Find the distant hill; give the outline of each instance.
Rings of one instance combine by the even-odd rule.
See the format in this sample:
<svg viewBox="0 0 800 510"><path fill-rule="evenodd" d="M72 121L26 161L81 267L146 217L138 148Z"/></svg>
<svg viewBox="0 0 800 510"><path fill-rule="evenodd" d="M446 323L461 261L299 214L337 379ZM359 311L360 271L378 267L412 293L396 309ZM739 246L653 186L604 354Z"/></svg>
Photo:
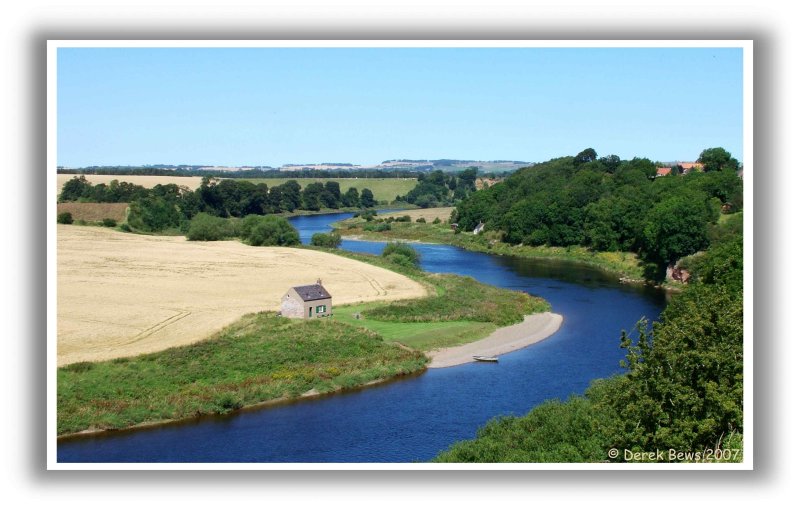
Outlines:
<svg viewBox="0 0 800 510"><path fill-rule="evenodd" d="M395 159L384 161L375 168L394 169L413 169L419 171L430 171L441 170L447 172L459 171L470 167L474 167L478 168L479 172L487 173L492 172L510 172L531 164L531 162L508 160L493 160L489 161L446 159L424 160Z"/></svg>
<svg viewBox="0 0 800 510"><path fill-rule="evenodd" d="M332 163L284 164L278 168L260 165L250 165L237 167L212 165L190 164L171 165L166 164L69 167L58 166L58 174L136 175L214 176L253 178L264 177L280 177L290 174L300 177L368 177L375 178L384 175L394 177L413 177L419 173L440 170L444 172L458 172L474 166L480 174L495 173L508 173L531 164L530 162L507 160L480 161L474 160L442 159L428 160L393 159L384 161L376 165L357 165L349 163Z"/></svg>

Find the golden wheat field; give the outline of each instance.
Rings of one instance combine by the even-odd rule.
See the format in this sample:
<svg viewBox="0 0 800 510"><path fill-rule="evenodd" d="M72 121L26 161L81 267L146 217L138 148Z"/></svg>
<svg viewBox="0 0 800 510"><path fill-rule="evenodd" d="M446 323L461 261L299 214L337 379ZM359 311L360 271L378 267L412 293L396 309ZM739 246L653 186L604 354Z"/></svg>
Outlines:
<svg viewBox="0 0 800 510"><path fill-rule="evenodd" d="M57 214L68 212L72 215L74 220L81 220L89 222L99 222L106 218L115 220L120 223L125 222L127 218L128 203L91 203L68 202L57 204Z"/></svg>
<svg viewBox="0 0 800 510"><path fill-rule="evenodd" d="M310 284L321 278L326 289L332 294L335 314L337 305L366 301L404 299L427 295L425 288L407 277L377 267L334 255L302 249L275 247L252 247L236 241L191 242L179 237L128 234L101 227L57 225L57 362L59 366L80 361L104 360L157 351L202 340L247 313L279 309L282 294L291 286Z"/></svg>
<svg viewBox="0 0 800 510"><path fill-rule="evenodd" d="M181 186L185 186L192 190L196 189L201 185L202 177L155 176L135 175L98 175L88 174L84 176L88 182L94 185L103 184L107 185L113 180L117 180L120 182L126 182L150 188L160 184L164 185L173 183ZM77 175L65 174L57 174L57 186L59 194L65 183Z"/></svg>

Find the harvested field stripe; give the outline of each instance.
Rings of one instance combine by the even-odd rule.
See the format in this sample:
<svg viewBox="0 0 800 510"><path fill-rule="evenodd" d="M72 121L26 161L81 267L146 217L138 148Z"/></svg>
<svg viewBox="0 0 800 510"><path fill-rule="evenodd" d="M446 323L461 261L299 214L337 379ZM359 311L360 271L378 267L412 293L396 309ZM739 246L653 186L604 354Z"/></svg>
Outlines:
<svg viewBox="0 0 800 510"><path fill-rule="evenodd" d="M154 333L192 314L191 312L186 310L182 310L165 320L158 323L143 331L132 339L129 343L134 343L153 334Z"/></svg>

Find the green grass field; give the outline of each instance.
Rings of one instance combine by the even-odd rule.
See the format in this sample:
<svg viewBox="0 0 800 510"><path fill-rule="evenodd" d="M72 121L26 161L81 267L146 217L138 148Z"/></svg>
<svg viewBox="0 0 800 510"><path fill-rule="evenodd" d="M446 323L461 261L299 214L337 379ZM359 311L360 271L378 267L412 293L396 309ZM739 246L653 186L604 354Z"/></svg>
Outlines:
<svg viewBox="0 0 800 510"><path fill-rule="evenodd" d="M375 332L382 336L384 340L397 342L414 349L424 351L464 344L484 338L494 331L498 327L492 323L468 321L434 322L390 322L371 319L362 315L380 304L370 304L336 307L335 320L357 327L361 327ZM354 318L357 313L360 318Z"/></svg>
<svg viewBox="0 0 800 510"><path fill-rule="evenodd" d="M389 202L394 201L396 197L405 195L416 186L417 182L416 178L296 178L288 177L286 178L264 178L244 179L254 183L266 183L270 188L281 184L289 180L296 180L303 188L308 184L314 182L320 182L324 183L330 181L338 182L342 193L346 192L350 187L354 187L360 192L365 188L370 189L373 193L375 200Z"/></svg>
<svg viewBox="0 0 800 510"><path fill-rule="evenodd" d="M336 308L335 319L350 325L367 329L380 335L384 340L397 342L411 348L424 351L460 345L485 338L499 327L519 322L528 314L548 311L551 307L545 300L525 293L492 287L469 277L447 274L430 275L411 269L409 276L421 277L422 281L435 290L435 295L412 300L405 300L388 303L370 303Z"/></svg>

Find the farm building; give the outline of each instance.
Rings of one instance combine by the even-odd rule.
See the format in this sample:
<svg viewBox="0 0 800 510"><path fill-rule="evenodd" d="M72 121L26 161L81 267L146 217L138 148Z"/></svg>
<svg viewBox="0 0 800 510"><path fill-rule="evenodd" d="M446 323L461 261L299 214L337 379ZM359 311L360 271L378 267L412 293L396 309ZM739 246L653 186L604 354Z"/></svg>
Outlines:
<svg viewBox="0 0 800 510"><path fill-rule="evenodd" d="M291 288L283 295L281 303L281 315L285 317L294 318L302 318L306 319L332 316L332 297L328 291L322 286L322 282L318 279L316 283L311 285L297 286Z"/></svg>

